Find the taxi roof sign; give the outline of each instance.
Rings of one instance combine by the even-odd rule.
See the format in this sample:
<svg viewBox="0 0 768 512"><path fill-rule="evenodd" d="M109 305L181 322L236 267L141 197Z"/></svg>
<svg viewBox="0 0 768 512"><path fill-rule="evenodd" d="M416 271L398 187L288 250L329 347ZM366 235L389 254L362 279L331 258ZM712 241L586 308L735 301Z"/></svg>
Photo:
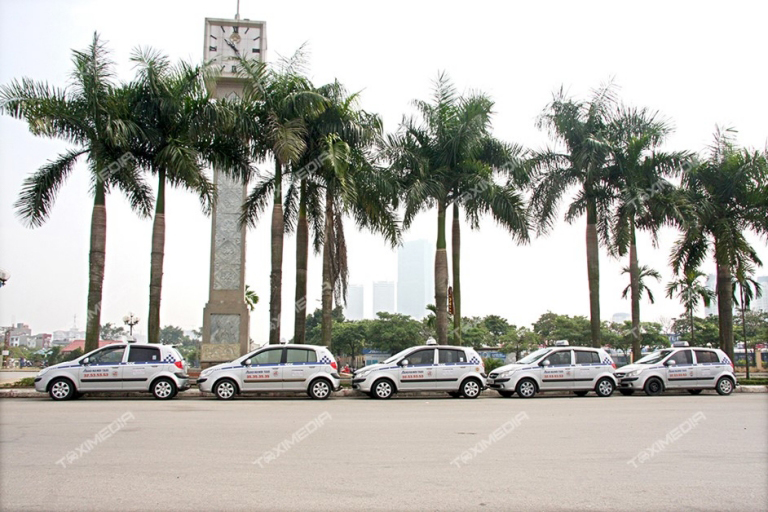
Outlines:
<svg viewBox="0 0 768 512"><path fill-rule="evenodd" d="M432 337L431 337L426 340L426 345L437 345L437 344L436 340Z"/></svg>
<svg viewBox="0 0 768 512"><path fill-rule="evenodd" d="M556 346L569 346L569 344L568 340L558 340L553 344Z"/></svg>

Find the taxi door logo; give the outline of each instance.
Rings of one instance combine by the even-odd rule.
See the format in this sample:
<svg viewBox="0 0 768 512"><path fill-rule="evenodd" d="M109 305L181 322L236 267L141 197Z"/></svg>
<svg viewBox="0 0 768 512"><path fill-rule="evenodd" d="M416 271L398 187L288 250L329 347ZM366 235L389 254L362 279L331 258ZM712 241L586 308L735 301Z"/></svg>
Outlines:
<svg viewBox="0 0 768 512"><path fill-rule="evenodd" d="M277 371L279 370L274 370L273 375L275 377L277 377L279 372Z"/></svg>
<svg viewBox="0 0 768 512"><path fill-rule="evenodd" d="M118 372L117 371L113 371L112 374L113 377L117 377L118 376Z"/></svg>

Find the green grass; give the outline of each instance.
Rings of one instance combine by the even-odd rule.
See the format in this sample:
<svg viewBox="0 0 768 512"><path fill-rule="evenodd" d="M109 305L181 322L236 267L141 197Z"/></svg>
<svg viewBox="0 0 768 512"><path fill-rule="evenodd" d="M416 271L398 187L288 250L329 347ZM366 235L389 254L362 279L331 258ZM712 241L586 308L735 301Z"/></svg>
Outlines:
<svg viewBox="0 0 768 512"><path fill-rule="evenodd" d="M740 385L768 385L768 378L752 378L748 379L744 378L743 379L739 379L738 381Z"/></svg>
<svg viewBox="0 0 768 512"><path fill-rule="evenodd" d="M13 383L5 384L1 386L4 388L23 388L34 387L34 377L25 377Z"/></svg>

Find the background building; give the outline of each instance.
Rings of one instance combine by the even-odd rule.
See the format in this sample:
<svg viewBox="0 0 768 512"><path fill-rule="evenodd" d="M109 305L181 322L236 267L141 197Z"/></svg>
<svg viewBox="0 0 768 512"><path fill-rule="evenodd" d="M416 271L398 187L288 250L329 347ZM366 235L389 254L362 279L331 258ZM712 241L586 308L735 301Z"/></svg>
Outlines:
<svg viewBox="0 0 768 512"><path fill-rule="evenodd" d="M434 303L434 247L426 240L421 239L407 242L398 250L397 306L397 312L408 315L419 320L427 315L426 305Z"/></svg>
<svg viewBox="0 0 768 512"><path fill-rule="evenodd" d="M390 281L373 282L373 312L374 318L378 312L395 313L395 283Z"/></svg>
<svg viewBox="0 0 768 512"><path fill-rule="evenodd" d="M705 311L705 317L712 315L718 316L718 303L717 299L715 295L710 302L710 305L704 309ZM716 294L716 281L717 283L716 275L710 273L707 277L707 281L705 286L715 294Z"/></svg>
<svg viewBox="0 0 768 512"><path fill-rule="evenodd" d="M612 317L612 323L621 324L622 324L626 321L631 320L631 315L628 313L615 313Z"/></svg>
<svg viewBox="0 0 768 512"><path fill-rule="evenodd" d="M344 313L345 318L351 320L362 320L364 317L364 286L360 285L349 285L348 290L347 304Z"/></svg>
<svg viewBox="0 0 768 512"><path fill-rule="evenodd" d="M761 287L762 293L762 297L754 299L752 309L757 310L768 313L768 276L760 276L757 280Z"/></svg>

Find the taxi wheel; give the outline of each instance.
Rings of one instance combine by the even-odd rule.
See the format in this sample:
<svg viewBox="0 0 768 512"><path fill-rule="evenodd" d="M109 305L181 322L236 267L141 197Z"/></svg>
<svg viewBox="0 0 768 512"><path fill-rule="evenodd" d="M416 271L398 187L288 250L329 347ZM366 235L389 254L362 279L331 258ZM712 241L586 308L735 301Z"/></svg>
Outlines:
<svg viewBox="0 0 768 512"><path fill-rule="evenodd" d="M634 390L632 389L619 389L619 392L624 396L630 396L634 394Z"/></svg>
<svg viewBox="0 0 768 512"><path fill-rule="evenodd" d="M308 395L312 398L315 399L326 399L330 396L331 392L331 387L327 380L321 378L314 381L310 384Z"/></svg>
<svg viewBox="0 0 768 512"><path fill-rule="evenodd" d="M154 397L158 399L165 400L170 399L174 397L176 393L176 389L175 385L171 380L167 379L158 379L153 385L152 390Z"/></svg>
<svg viewBox="0 0 768 512"><path fill-rule="evenodd" d="M235 384L232 380L228 379L223 379L217 383L214 389L214 393L218 399L225 400L229 400L235 397L237 392L237 388Z"/></svg>
<svg viewBox="0 0 768 512"><path fill-rule="evenodd" d="M734 388L733 381L727 377L722 377L718 382L716 388L717 392L721 395L729 395L733 392Z"/></svg>
<svg viewBox="0 0 768 512"><path fill-rule="evenodd" d="M700 389L689 389L688 392L693 395L697 395L701 394L702 390Z"/></svg>
<svg viewBox="0 0 768 512"><path fill-rule="evenodd" d="M588 391L581 390L579 391L575 391L574 394L578 397L583 397L587 395Z"/></svg>
<svg viewBox="0 0 768 512"><path fill-rule="evenodd" d="M661 381L657 378L650 378L645 384L644 388L644 392L649 396L655 396L660 395L663 391L663 385Z"/></svg>
<svg viewBox="0 0 768 512"><path fill-rule="evenodd" d="M498 391L501 396L505 398L509 398L513 396L514 395L514 391L507 391L501 390L499 391Z"/></svg>
<svg viewBox="0 0 768 512"><path fill-rule="evenodd" d="M482 388L480 382L476 379L471 378L464 381L461 388L461 392L464 397L471 399L477 398L481 394Z"/></svg>
<svg viewBox="0 0 768 512"><path fill-rule="evenodd" d="M516 391L518 395L522 398L532 398L536 393L536 385L534 381L527 378L520 381L517 386Z"/></svg>
<svg viewBox="0 0 768 512"><path fill-rule="evenodd" d="M49 394L52 399L58 401L71 399L75 393L74 385L68 379L60 378L54 380L51 384L49 390Z"/></svg>
<svg viewBox="0 0 768 512"><path fill-rule="evenodd" d="M613 393L615 388L615 384L610 378L604 378L597 382L595 389L596 394L600 397L610 397Z"/></svg>
<svg viewBox="0 0 768 512"><path fill-rule="evenodd" d="M390 381L385 379L381 379L374 384L373 389L373 396L380 399L387 399L391 397L394 393L394 386Z"/></svg>

